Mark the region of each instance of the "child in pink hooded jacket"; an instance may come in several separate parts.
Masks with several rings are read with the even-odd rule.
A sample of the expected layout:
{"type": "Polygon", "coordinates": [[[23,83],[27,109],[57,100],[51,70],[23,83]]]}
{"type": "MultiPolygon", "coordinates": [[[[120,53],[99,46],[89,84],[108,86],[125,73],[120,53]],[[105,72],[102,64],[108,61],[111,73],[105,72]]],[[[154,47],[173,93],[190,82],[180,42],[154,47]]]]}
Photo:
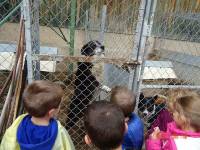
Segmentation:
{"type": "Polygon", "coordinates": [[[172,112],[173,116],[174,122],[169,123],[167,126],[167,132],[163,132],[158,129],[160,128],[155,128],[153,133],[151,134],[149,139],[146,142],[146,149],[149,150],[200,150],[200,96],[195,93],[191,92],[186,96],[178,97],[176,101],[174,103],[174,108],[172,112]]]}
{"type": "Polygon", "coordinates": [[[188,95],[188,93],[193,93],[195,92],[189,89],[184,89],[176,88],[178,89],[173,89],[169,90],[167,95],[168,95],[166,99],[164,97],[161,102],[164,103],[166,103],[167,107],[160,111],[156,119],[152,124],[150,130],[148,132],[146,137],[148,138],[151,133],[152,135],[152,131],[153,133],[155,127],[159,127],[159,130],[162,131],[166,132],[167,130],[167,124],[173,122],[173,117],[171,112],[174,110],[173,106],[175,101],[180,97],[188,95]]]}

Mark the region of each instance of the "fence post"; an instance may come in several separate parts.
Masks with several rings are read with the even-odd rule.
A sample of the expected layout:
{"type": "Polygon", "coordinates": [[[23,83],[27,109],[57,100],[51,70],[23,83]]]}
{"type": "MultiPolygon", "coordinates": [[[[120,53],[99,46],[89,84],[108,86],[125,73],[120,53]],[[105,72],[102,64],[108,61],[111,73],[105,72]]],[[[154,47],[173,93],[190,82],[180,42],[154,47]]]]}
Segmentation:
{"type": "Polygon", "coordinates": [[[102,43],[103,45],[104,39],[104,34],[106,19],[107,7],[108,6],[104,5],[102,11],[101,22],[100,29],[101,27],[99,38],[100,43],[102,43]]]}
{"type": "MultiPolygon", "coordinates": [[[[70,44],[69,55],[72,56],[74,55],[74,47],[75,31],[76,15],[76,8],[77,0],[71,0],[70,5],[71,9],[70,10],[70,44]]],[[[73,64],[71,64],[73,63],[69,64],[69,68],[68,70],[69,76],[73,71],[73,64]]]]}
{"type": "Polygon", "coordinates": [[[138,84],[137,95],[138,95],[137,98],[137,102],[139,102],[139,95],[141,90],[144,86],[142,84],[143,77],[143,73],[145,68],[145,57],[148,52],[146,51],[148,50],[150,45],[147,41],[147,36],[151,36],[150,35],[152,31],[154,17],[155,11],[157,4],[157,0],[150,0],[148,6],[147,4],[147,9],[144,22],[144,28],[146,29],[144,35],[143,33],[143,37],[144,37],[146,41],[144,45],[144,52],[142,60],[143,64],[142,62],[140,73],[140,76],[138,84]]]}
{"type": "MultiPolygon", "coordinates": [[[[106,21],[107,7],[105,4],[102,9],[101,22],[100,29],[101,27],[99,37],[99,41],[103,46],[104,42],[104,37],[105,27],[106,21]]],[[[104,67],[103,72],[103,84],[105,84],[107,80],[104,79],[109,76],[108,75],[107,73],[108,71],[107,67],[108,69],[108,64],[104,64],[103,69],[104,67]]],[[[106,96],[104,92],[102,90],[100,93],[100,100],[103,99],[105,99],[106,96]]]]}
{"type": "Polygon", "coordinates": [[[139,98],[140,92],[139,87],[142,80],[141,71],[143,67],[144,69],[144,58],[146,41],[148,34],[148,22],[150,15],[149,16],[152,0],[141,0],[139,11],[138,20],[136,28],[136,34],[134,40],[134,45],[131,59],[135,60],[141,63],[140,65],[137,65],[135,69],[130,72],[129,81],[129,88],[132,89],[137,96],[136,97],[136,107],[135,112],[137,112],[137,107],[139,102],[139,98]]]}
{"type": "Polygon", "coordinates": [[[40,52],[40,48],[39,29],[39,1],[37,0],[32,1],[32,6],[31,4],[31,0],[23,0],[23,13],[25,20],[25,30],[26,48],[27,60],[28,78],[28,83],[31,83],[35,78],[36,80],[40,79],[40,62],[38,61],[32,61],[32,55],[35,54],[39,54],[40,52]]]}
{"type": "Polygon", "coordinates": [[[27,62],[27,67],[28,73],[27,71],[28,78],[27,76],[28,80],[28,83],[31,83],[33,80],[33,70],[32,66],[33,68],[32,57],[32,44],[31,29],[30,13],[30,7],[29,0],[23,0],[23,8],[22,8],[25,21],[25,36],[26,46],[25,50],[26,48],[27,62]]]}
{"type": "Polygon", "coordinates": [[[90,11],[86,10],[85,15],[86,15],[85,24],[85,43],[89,42],[91,39],[91,38],[88,32],[89,24],[89,12],[90,11]]]}
{"type": "MultiPolygon", "coordinates": [[[[40,44],[39,27],[40,27],[39,22],[39,9],[40,1],[38,0],[31,0],[32,6],[30,11],[31,15],[30,14],[31,18],[31,22],[32,32],[31,31],[32,37],[32,41],[30,42],[33,42],[32,48],[33,54],[40,54],[40,44]]],[[[35,61],[33,62],[34,68],[32,69],[36,69],[34,71],[35,76],[34,74],[34,77],[37,81],[38,80],[40,79],[40,61],[35,61]]]]}

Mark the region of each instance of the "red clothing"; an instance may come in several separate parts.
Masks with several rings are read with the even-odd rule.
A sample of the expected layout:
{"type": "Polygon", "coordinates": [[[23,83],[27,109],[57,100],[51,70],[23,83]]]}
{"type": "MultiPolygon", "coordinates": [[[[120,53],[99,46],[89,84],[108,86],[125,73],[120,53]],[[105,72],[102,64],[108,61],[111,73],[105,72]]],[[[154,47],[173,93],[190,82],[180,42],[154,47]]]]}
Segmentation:
{"type": "Polygon", "coordinates": [[[162,131],[166,132],[167,130],[167,124],[173,121],[173,119],[171,115],[167,109],[162,109],[164,110],[161,110],[156,119],[153,123],[152,122],[151,128],[148,132],[147,137],[147,139],[152,132],[153,132],[155,127],[159,127],[160,131],[162,131]]]}

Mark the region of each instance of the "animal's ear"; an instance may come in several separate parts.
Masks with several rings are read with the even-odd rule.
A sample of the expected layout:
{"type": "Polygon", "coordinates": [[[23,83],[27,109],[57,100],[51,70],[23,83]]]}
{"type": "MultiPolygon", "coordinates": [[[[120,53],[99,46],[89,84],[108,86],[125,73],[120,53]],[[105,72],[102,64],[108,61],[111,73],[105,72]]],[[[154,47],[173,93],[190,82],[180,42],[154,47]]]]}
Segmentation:
{"type": "Polygon", "coordinates": [[[145,98],[143,93],[140,93],[139,100],[143,100],[145,98]]]}
{"type": "Polygon", "coordinates": [[[154,100],[157,100],[158,99],[158,95],[155,95],[154,98],[154,100]]]}

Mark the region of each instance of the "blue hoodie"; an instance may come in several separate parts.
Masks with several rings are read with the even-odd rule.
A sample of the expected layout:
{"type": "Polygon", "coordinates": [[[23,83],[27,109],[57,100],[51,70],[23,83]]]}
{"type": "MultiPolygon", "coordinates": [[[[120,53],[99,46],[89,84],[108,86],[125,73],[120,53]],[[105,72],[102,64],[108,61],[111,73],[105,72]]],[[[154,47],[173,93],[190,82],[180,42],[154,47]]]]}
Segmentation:
{"type": "Polygon", "coordinates": [[[128,130],[124,137],[122,145],[122,149],[125,150],[133,150],[131,149],[137,150],[141,150],[142,148],[144,137],[144,126],[142,121],[141,120],[136,114],[132,113],[132,114],[129,121],[128,122],[128,130]]]}
{"type": "Polygon", "coordinates": [[[23,150],[50,150],[53,148],[58,132],[58,125],[56,120],[51,118],[48,126],[42,126],[33,124],[31,120],[31,116],[29,115],[28,115],[24,117],[18,128],[17,133],[17,140],[20,146],[20,149],[23,150]]]}

